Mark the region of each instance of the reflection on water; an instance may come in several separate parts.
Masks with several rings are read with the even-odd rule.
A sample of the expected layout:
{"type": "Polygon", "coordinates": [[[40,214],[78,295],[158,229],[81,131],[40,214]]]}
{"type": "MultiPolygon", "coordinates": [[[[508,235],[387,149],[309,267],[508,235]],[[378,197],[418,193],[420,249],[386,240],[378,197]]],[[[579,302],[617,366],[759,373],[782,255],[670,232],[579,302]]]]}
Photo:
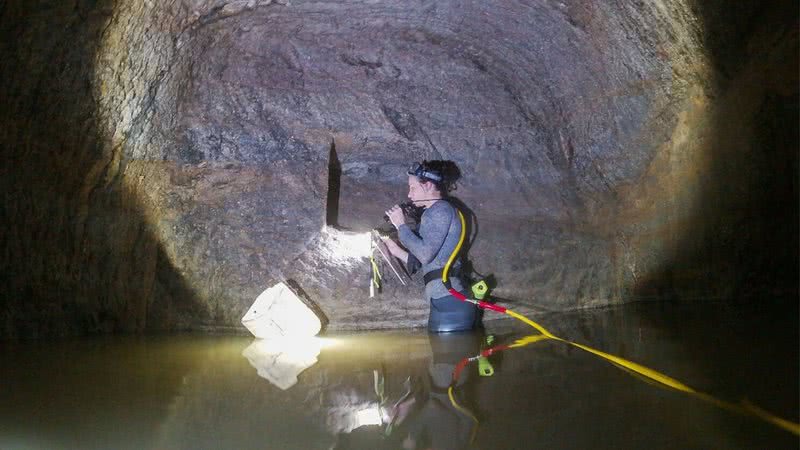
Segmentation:
{"type": "Polygon", "coordinates": [[[286,390],[297,383],[297,377],[302,371],[315,364],[323,344],[322,338],[312,337],[292,339],[257,339],[244,349],[242,354],[257,371],[258,375],[266,379],[282,390],[286,390]]]}
{"type": "MultiPolygon", "coordinates": [[[[91,339],[49,343],[2,344],[0,348],[0,448],[211,449],[484,448],[648,448],[798,448],[798,437],[751,417],[732,413],[673,390],[660,389],[580,350],[550,340],[496,353],[486,361],[493,369],[492,376],[480,376],[478,360],[464,365],[450,399],[447,388],[459,363],[478,354],[490,333],[498,344],[515,342],[532,330],[513,322],[492,324],[488,333],[432,335],[423,332],[340,335],[300,342],[270,342],[241,337],[189,336],[91,339]]],[[[541,318],[554,333],[646,365],[727,401],[746,399],[785,418],[798,421],[798,357],[797,313],[775,313],[752,307],[638,305],[630,307],[541,318]]]]}

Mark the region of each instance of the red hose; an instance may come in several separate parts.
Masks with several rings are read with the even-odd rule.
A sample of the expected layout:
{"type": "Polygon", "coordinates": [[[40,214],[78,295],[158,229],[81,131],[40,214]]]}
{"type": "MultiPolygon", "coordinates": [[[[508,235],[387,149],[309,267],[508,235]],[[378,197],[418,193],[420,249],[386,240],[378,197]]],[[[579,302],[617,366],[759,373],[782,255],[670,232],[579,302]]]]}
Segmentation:
{"type": "MultiPolygon", "coordinates": [[[[483,301],[479,300],[475,300],[474,303],[479,307],[483,309],[487,309],[495,311],[501,313],[505,313],[507,309],[501,306],[493,304],[483,301]]],[[[451,295],[462,301],[472,303],[473,301],[468,300],[465,296],[456,290],[450,287],[449,291],[451,295]]]]}

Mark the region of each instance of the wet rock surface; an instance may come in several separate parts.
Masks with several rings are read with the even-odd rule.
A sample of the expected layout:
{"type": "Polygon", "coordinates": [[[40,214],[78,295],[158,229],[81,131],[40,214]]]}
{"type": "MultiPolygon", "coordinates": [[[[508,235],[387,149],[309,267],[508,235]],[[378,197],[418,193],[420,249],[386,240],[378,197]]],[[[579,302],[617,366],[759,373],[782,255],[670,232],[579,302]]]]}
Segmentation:
{"type": "Polygon", "coordinates": [[[420,279],[404,288],[387,276],[383,294],[368,299],[369,263],[356,237],[381,223],[383,211],[406,196],[406,165],[420,159],[452,159],[464,175],[455,196],[475,213],[478,234],[469,254],[477,271],[494,276],[496,296],[513,301],[520,312],[565,310],[647,299],[796,297],[798,261],[797,121],[797,5],[789,2],[606,2],[299,2],[192,0],[128,4],[108,0],[96,2],[5,2],[0,9],[2,76],[2,208],[0,337],[38,337],[103,332],[178,329],[241,330],[238,320],[260,291],[283,279],[293,280],[324,313],[332,330],[422,326],[428,314],[420,279]]]}

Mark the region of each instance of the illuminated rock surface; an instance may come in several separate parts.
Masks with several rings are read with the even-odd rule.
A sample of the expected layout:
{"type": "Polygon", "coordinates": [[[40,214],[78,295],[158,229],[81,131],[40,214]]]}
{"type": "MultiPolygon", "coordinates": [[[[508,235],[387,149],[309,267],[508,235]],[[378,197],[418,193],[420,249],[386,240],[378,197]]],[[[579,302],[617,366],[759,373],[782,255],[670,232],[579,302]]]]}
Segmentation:
{"type": "Polygon", "coordinates": [[[479,232],[471,253],[477,270],[498,279],[497,296],[516,300],[519,311],[563,310],[645,299],[786,297],[796,301],[798,260],[798,153],[797,6],[795,2],[581,1],[272,2],[268,1],[28,2],[11,0],[0,8],[2,188],[0,337],[29,337],[100,332],[176,329],[240,329],[239,318],[262,290],[282,279],[292,280],[322,309],[334,330],[423,325],[428,311],[418,282],[404,289],[388,277],[385,292],[375,300],[367,297],[369,266],[363,255],[332,251],[345,237],[381,224],[382,210],[405,197],[405,168],[412,160],[441,158],[454,160],[465,174],[456,195],[478,215],[479,232]],[[329,177],[329,166],[340,167],[341,175],[329,177]],[[326,219],[340,229],[323,230],[326,219]]]}

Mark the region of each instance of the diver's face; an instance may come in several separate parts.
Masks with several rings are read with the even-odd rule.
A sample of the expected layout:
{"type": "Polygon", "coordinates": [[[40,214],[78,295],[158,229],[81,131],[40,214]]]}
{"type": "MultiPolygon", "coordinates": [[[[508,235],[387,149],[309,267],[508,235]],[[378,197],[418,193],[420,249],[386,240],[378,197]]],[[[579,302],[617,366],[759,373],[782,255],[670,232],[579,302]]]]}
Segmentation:
{"type": "Polygon", "coordinates": [[[428,182],[422,182],[417,176],[409,175],[408,180],[409,189],[408,198],[417,206],[423,206],[417,203],[422,200],[430,199],[432,195],[430,190],[434,189],[433,184],[428,182]]]}

